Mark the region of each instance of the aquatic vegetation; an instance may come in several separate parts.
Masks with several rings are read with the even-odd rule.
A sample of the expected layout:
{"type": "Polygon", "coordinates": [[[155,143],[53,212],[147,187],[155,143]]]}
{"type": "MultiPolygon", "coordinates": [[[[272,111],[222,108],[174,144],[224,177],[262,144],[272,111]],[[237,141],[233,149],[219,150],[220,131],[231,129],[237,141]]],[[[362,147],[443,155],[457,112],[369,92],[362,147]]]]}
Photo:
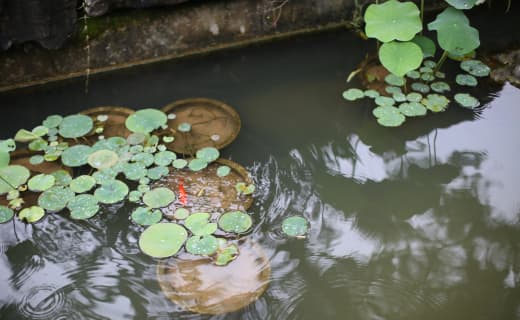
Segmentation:
{"type": "Polygon", "coordinates": [[[282,231],[289,236],[296,237],[302,237],[307,233],[308,229],[308,223],[306,219],[302,217],[298,216],[293,216],[285,219],[282,223],[282,231]]]}
{"type": "Polygon", "coordinates": [[[252,224],[252,220],[250,216],[246,213],[239,211],[228,212],[223,214],[220,218],[218,222],[219,227],[226,232],[230,232],[239,234],[247,232],[251,228],[252,224]]]}
{"type": "Polygon", "coordinates": [[[144,253],[156,258],[163,258],[171,256],[177,253],[181,248],[188,236],[186,229],[179,225],[174,223],[156,223],[144,230],[139,239],[139,246],[144,253]]]}
{"type": "MultiPolygon", "coordinates": [[[[369,73],[371,69],[358,69],[352,72],[348,81],[355,75],[364,75],[369,83],[384,77],[384,82],[375,90],[369,88],[363,91],[354,87],[343,92],[343,97],[350,102],[366,97],[372,99],[377,106],[373,113],[380,125],[388,127],[396,127],[405,123],[407,117],[425,116],[428,110],[435,113],[445,111],[453,98],[461,107],[474,108],[480,104],[468,98],[462,87],[475,87],[478,83],[476,77],[487,77],[490,73],[490,68],[481,61],[474,59],[475,51],[480,45],[478,30],[471,25],[463,10],[470,9],[480,2],[476,0],[445,0],[451,5],[436,16],[434,20],[427,24],[428,30],[436,32],[438,45],[443,51],[437,62],[423,59],[436,56],[436,42],[420,33],[423,29],[423,14],[413,2],[390,0],[383,3],[370,4],[365,11],[365,33],[367,37],[376,39],[382,43],[378,47],[378,61],[374,62],[383,66],[388,74],[377,77],[369,73]],[[468,73],[456,75],[454,88],[451,79],[441,80],[446,78],[446,74],[439,71],[447,58],[461,61],[460,68],[468,73]],[[422,97],[432,91],[436,93],[422,97]],[[448,95],[453,91],[453,97],[448,95]]],[[[369,62],[362,65],[369,66],[369,62]]]]}

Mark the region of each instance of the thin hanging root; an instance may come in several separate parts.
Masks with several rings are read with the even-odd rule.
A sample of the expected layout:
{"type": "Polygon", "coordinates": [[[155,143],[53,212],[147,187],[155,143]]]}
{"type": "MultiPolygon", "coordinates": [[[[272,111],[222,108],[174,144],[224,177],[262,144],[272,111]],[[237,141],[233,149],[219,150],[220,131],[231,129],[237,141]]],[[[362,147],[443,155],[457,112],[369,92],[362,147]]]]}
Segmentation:
{"type": "Polygon", "coordinates": [[[349,75],[346,81],[348,83],[358,74],[362,71],[362,68],[358,68],[358,69],[352,71],[349,75]]]}
{"type": "Polygon", "coordinates": [[[88,30],[87,15],[87,11],[86,6],[87,8],[86,0],[84,0],[82,5],[84,16],[83,14],[84,26],[83,31],[85,35],[85,39],[86,43],[85,47],[86,53],[86,66],[85,75],[86,73],[85,82],[85,94],[88,94],[88,90],[90,73],[90,44],[88,30]]]}

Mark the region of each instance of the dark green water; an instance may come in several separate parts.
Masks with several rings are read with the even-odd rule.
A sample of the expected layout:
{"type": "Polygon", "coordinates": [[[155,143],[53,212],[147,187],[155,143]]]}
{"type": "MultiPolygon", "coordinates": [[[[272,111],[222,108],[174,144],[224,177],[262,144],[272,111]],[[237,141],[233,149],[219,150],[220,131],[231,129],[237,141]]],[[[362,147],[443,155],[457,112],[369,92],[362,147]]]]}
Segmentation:
{"type": "MultiPolygon", "coordinates": [[[[82,79],[0,95],[3,139],[21,128],[32,128],[53,112],[66,114],[101,105],[120,105],[134,108],[160,107],[174,100],[190,97],[208,97],[222,100],[235,107],[242,117],[242,130],[237,140],[222,153],[248,168],[259,186],[251,212],[257,225],[251,237],[260,243],[269,257],[272,270],[269,288],[258,301],[237,312],[211,318],[221,319],[520,319],[520,174],[518,170],[520,126],[520,90],[509,85],[494,87],[483,85],[478,92],[485,105],[474,113],[452,105],[447,112],[410,121],[397,130],[378,127],[371,114],[369,102],[348,103],[341,98],[347,74],[359,63],[369,45],[343,30],[174,62],[170,62],[92,78],[88,95],[84,95],[82,79]],[[302,240],[286,239],[279,231],[283,217],[303,214],[311,223],[309,236],[302,240]]],[[[130,222],[128,209],[122,204],[106,208],[102,214],[87,222],[72,221],[66,214],[54,214],[32,227],[18,222],[0,225],[0,319],[211,319],[184,311],[164,297],[155,278],[156,262],[139,251],[137,241],[141,229],[130,222]]],[[[491,30],[485,44],[495,44],[491,30]]]]}

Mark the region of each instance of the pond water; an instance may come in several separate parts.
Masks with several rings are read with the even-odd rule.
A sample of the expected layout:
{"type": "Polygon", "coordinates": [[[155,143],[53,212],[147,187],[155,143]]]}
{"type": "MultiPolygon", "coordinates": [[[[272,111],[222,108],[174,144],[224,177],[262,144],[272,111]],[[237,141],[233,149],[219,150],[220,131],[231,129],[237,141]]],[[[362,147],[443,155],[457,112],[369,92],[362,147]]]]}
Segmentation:
{"type": "MultiPolygon", "coordinates": [[[[260,244],[269,259],[272,270],[268,289],[256,302],[239,311],[214,317],[186,312],[165,297],[156,280],[157,261],[141,253],[136,242],[142,229],[130,223],[127,205],[108,206],[103,213],[86,222],[72,221],[67,214],[52,214],[33,226],[17,222],[0,225],[0,319],[355,319],[520,319],[520,174],[518,170],[520,126],[520,90],[509,85],[479,87],[479,94],[484,106],[473,112],[452,105],[447,112],[409,121],[399,129],[380,128],[372,117],[370,102],[348,103],[341,98],[346,78],[373,45],[360,40],[347,31],[340,30],[91,77],[88,95],[84,93],[83,78],[0,95],[2,139],[12,135],[20,128],[32,128],[52,113],[68,114],[99,105],[119,105],[133,108],[160,107],[174,100],[190,97],[208,97],[222,100],[235,107],[242,117],[242,130],[237,140],[223,151],[223,155],[247,167],[257,183],[256,201],[250,210],[256,225],[250,237],[260,244]],[[280,229],[282,218],[301,214],[311,222],[307,239],[286,239],[280,229]]],[[[497,45],[496,30],[484,30],[484,47],[497,45]]],[[[498,12],[495,22],[510,26],[513,13],[498,12]]]]}

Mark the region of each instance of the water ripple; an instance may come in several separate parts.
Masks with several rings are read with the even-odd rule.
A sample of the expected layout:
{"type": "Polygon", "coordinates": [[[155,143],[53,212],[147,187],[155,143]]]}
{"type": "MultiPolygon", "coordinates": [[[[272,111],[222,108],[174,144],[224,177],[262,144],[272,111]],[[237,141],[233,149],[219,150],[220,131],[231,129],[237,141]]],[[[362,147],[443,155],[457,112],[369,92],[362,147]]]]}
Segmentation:
{"type": "Polygon", "coordinates": [[[50,285],[42,285],[40,286],[34,287],[24,296],[22,302],[18,305],[18,309],[21,314],[30,319],[76,319],[69,311],[70,309],[70,304],[66,299],[63,291],[50,285]]]}

